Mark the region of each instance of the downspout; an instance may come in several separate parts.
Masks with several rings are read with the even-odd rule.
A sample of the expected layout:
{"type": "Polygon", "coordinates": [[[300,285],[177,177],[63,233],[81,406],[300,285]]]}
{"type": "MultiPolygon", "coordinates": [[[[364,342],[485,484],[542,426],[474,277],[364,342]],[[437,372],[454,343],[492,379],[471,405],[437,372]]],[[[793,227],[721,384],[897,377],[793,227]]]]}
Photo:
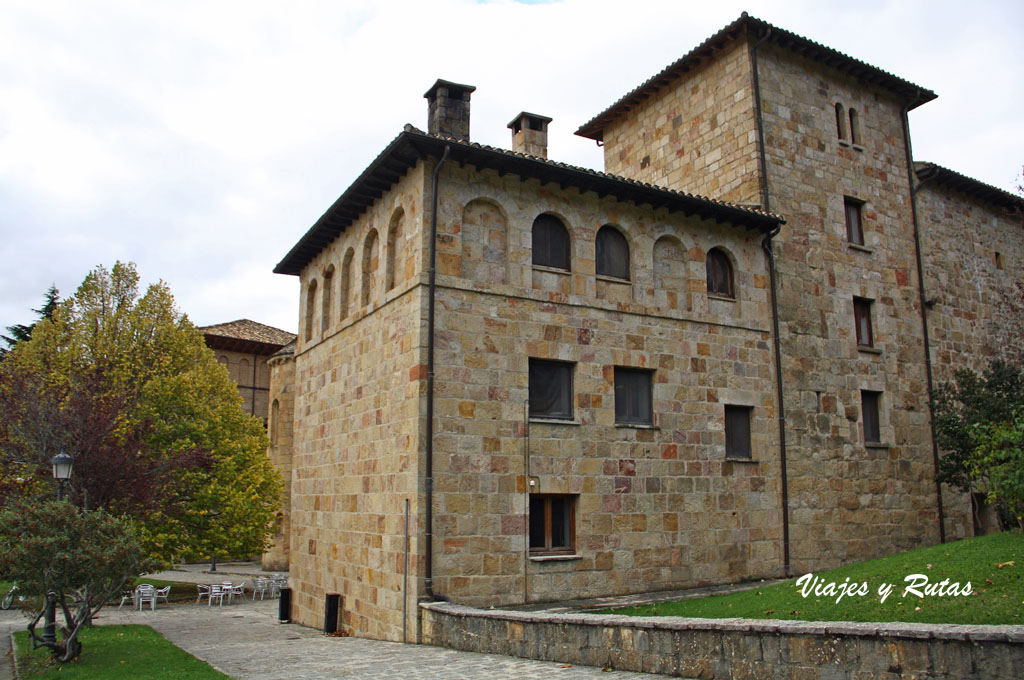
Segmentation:
{"type": "Polygon", "coordinates": [[[433,461],[434,365],[436,265],[437,216],[439,204],[439,173],[450,154],[450,146],[446,145],[441,158],[433,170],[430,251],[428,275],[428,333],[427,368],[425,478],[425,497],[426,509],[425,532],[425,559],[426,563],[425,586],[427,596],[434,600],[432,559],[433,553],[432,509],[433,483],[432,465],[433,461]]]}
{"type": "MultiPolygon", "coordinates": [[[[784,573],[787,577],[791,575],[789,521],[789,503],[783,374],[780,341],[780,329],[777,297],[777,275],[772,241],[782,228],[778,225],[764,237],[761,244],[768,260],[772,303],[772,318],[774,341],[774,352],[778,414],[780,458],[781,502],[783,541],[783,557],[784,573]]],[[[752,73],[754,101],[760,157],[760,165],[762,204],[765,211],[770,213],[770,199],[765,137],[760,92],[757,53],[758,48],[769,39],[773,30],[769,26],[763,37],[751,47],[750,54],[752,73]]]]}
{"type": "Polygon", "coordinates": [[[919,302],[921,314],[928,394],[929,424],[931,434],[933,463],[936,475],[935,480],[940,542],[946,543],[941,483],[938,479],[939,457],[934,418],[934,387],[927,314],[927,302],[924,277],[924,270],[920,237],[918,215],[916,205],[916,194],[921,185],[915,186],[915,177],[909,127],[908,113],[912,105],[920,102],[920,89],[915,100],[904,105],[901,110],[901,120],[906,158],[914,241],[915,245],[915,255],[919,285],[919,302]]]}

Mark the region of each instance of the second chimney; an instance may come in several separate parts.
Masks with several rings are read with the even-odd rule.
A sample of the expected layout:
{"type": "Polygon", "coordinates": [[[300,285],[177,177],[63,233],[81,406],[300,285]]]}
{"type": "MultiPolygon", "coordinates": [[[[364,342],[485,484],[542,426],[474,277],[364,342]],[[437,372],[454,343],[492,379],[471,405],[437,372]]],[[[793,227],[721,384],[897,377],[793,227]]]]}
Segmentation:
{"type": "Polygon", "coordinates": [[[464,141],[470,141],[470,95],[477,88],[473,86],[455,83],[439,79],[435,83],[423,96],[428,99],[428,133],[450,137],[464,141]]]}
{"type": "Polygon", "coordinates": [[[547,159],[547,126],[553,119],[523,111],[507,126],[512,130],[512,147],[513,151],[527,154],[547,159]]]}

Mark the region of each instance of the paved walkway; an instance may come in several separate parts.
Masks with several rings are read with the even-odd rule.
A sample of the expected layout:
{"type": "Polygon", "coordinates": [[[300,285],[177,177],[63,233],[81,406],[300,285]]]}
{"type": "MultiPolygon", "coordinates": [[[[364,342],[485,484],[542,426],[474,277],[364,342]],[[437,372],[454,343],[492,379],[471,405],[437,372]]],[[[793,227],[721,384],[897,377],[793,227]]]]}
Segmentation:
{"type": "MultiPolygon", "coordinates": [[[[117,623],[137,623],[151,626],[177,645],[238,680],[313,680],[341,678],[366,678],[399,677],[404,679],[469,680],[503,678],[516,679],[575,680],[616,677],[598,668],[578,666],[451,650],[423,645],[408,645],[355,638],[324,637],[319,631],[294,624],[280,624],[277,620],[277,600],[239,602],[219,607],[190,604],[159,606],[156,611],[102,610],[97,625],[117,623]]],[[[668,677],[645,674],[643,679],[668,677]]]]}
{"type": "MultiPolygon", "coordinates": [[[[622,677],[664,678],[668,676],[619,672],[609,673],[597,668],[458,651],[424,645],[407,645],[356,638],[326,637],[316,630],[293,624],[279,624],[277,618],[278,600],[236,602],[222,607],[191,604],[160,605],[155,611],[103,608],[96,620],[97,625],[124,623],[149,625],[180,647],[238,680],[323,680],[340,678],[369,679],[396,677],[405,680],[492,680],[496,678],[518,680],[577,680],[622,677]]],[[[19,611],[0,612],[1,650],[8,643],[10,631],[24,628],[26,620],[19,611]]],[[[11,678],[9,663],[5,658],[0,664],[0,680],[11,678]]]]}

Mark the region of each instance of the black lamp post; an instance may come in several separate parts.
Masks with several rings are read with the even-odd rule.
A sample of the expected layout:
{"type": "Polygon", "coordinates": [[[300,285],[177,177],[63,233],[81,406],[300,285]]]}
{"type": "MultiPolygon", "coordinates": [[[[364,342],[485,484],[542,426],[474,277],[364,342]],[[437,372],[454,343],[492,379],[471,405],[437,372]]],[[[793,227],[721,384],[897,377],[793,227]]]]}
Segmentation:
{"type": "MultiPolygon", "coordinates": [[[[51,459],[53,475],[58,484],[57,495],[57,501],[63,500],[63,493],[64,485],[71,476],[73,465],[73,457],[63,450],[51,459]]],[[[44,642],[56,643],[55,629],[56,625],[55,602],[52,591],[46,594],[46,604],[44,630],[42,638],[44,642]]]]}

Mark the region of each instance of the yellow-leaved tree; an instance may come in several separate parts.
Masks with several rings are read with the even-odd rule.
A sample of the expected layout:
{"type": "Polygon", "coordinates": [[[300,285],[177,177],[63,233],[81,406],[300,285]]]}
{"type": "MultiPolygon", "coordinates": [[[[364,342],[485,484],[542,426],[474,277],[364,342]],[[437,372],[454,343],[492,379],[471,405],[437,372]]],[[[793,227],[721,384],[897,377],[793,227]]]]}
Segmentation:
{"type": "Polygon", "coordinates": [[[74,504],[132,517],[150,556],[167,562],[197,559],[252,556],[266,548],[280,502],[281,479],[266,456],[267,440],[261,420],[245,413],[236,386],[205,344],[201,332],[178,310],[166,283],[151,284],[140,296],[138,275],[133,264],[117,262],[110,271],[100,266],[90,273],[74,295],[60,304],[51,318],[35,325],[31,339],[20,343],[0,363],[0,465],[20,470],[21,484],[9,487],[27,494],[46,489],[50,458],[62,449],[75,457],[69,497],[74,504]],[[24,484],[27,473],[40,483],[24,484]]]}

